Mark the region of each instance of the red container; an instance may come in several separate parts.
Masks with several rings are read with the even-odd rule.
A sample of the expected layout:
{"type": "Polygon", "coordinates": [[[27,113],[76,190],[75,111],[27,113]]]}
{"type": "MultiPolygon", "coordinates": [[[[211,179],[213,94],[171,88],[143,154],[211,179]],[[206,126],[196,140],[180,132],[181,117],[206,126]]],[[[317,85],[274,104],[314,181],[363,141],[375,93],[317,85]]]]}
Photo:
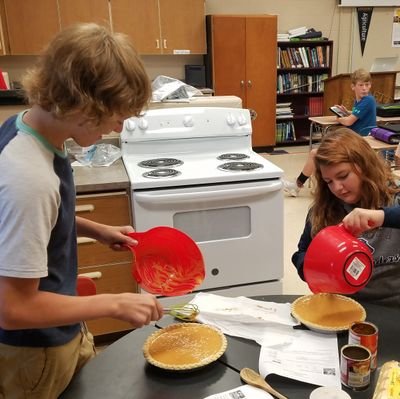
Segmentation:
{"type": "Polygon", "coordinates": [[[377,358],[378,336],[378,327],[372,323],[368,322],[356,322],[351,325],[349,330],[349,334],[348,341],[349,344],[358,344],[363,346],[369,349],[371,353],[371,370],[375,370],[377,367],[377,358]]]}
{"type": "Polygon", "coordinates": [[[193,239],[182,231],[168,226],[159,226],[151,229],[145,232],[137,232],[129,233],[129,236],[138,241],[137,246],[129,246],[134,255],[132,271],[134,277],[139,285],[149,293],[167,296],[177,296],[186,294],[190,292],[204,280],[205,276],[205,267],[203,258],[199,248],[193,239]]]}
{"type": "Polygon", "coordinates": [[[304,261],[304,277],[310,289],[313,293],[318,293],[322,292],[331,293],[352,294],[363,288],[368,282],[372,274],[373,266],[373,258],[368,246],[360,241],[349,232],[341,224],[336,226],[330,226],[323,229],[314,237],[306,253],[304,261]]]}

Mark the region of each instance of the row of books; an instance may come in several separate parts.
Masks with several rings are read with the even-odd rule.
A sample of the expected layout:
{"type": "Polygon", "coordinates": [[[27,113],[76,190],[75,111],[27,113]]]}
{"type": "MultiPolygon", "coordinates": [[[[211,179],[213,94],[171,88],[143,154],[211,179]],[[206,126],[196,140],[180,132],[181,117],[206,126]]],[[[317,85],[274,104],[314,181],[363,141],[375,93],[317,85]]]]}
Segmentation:
{"type": "Polygon", "coordinates": [[[317,46],[315,47],[291,47],[285,48],[277,47],[277,68],[296,68],[329,67],[329,46],[317,46]]]}
{"type": "Polygon", "coordinates": [[[280,122],[276,123],[276,142],[295,141],[296,139],[295,131],[295,127],[293,121],[287,121],[285,122],[280,122]]]}
{"type": "Polygon", "coordinates": [[[309,116],[321,116],[323,113],[323,97],[309,97],[308,100],[308,108],[307,112],[309,116]]]}
{"type": "Polygon", "coordinates": [[[317,92],[322,92],[324,88],[324,80],[328,78],[328,74],[311,74],[286,73],[278,74],[277,81],[277,93],[280,94],[306,93],[317,92]]]}

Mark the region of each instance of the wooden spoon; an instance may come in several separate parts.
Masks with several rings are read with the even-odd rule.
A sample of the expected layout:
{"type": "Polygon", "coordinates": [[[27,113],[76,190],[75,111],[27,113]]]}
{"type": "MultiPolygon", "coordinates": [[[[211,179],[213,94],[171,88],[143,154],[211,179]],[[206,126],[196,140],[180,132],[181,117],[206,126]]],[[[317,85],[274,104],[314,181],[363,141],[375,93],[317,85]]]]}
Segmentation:
{"type": "Polygon", "coordinates": [[[241,379],[250,385],[254,386],[266,391],[267,392],[279,399],[288,399],[287,397],[281,394],[274,389],[255,371],[249,368],[245,368],[241,369],[240,374],[241,379]]]}

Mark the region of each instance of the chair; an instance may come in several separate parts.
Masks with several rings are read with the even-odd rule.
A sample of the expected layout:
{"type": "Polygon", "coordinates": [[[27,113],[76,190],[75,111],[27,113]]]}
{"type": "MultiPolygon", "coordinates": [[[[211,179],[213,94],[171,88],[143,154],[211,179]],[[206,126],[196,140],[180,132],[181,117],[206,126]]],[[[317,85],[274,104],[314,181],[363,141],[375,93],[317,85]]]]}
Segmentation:
{"type": "Polygon", "coordinates": [[[77,293],[79,296],[83,296],[96,295],[97,292],[96,285],[93,279],[89,277],[85,276],[78,275],[77,282],[77,293]]]}

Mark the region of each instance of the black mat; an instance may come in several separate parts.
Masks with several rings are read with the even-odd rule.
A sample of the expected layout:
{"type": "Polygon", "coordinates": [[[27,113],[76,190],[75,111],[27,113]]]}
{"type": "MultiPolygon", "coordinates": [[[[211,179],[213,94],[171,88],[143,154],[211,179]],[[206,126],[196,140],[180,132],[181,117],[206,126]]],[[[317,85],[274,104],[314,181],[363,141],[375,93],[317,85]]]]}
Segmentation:
{"type": "Polygon", "coordinates": [[[268,152],[268,155],[277,155],[288,154],[288,152],[284,150],[275,150],[271,152],[268,152]]]}

